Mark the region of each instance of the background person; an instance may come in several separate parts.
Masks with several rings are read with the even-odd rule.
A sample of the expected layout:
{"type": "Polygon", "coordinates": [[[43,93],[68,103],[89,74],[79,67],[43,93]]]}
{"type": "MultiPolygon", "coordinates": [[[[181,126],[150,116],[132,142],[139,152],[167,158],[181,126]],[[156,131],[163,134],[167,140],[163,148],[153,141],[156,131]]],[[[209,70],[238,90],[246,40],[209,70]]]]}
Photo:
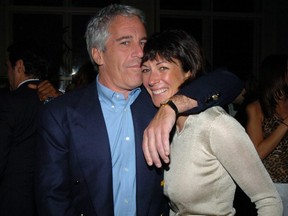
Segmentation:
{"type": "Polygon", "coordinates": [[[258,100],[247,105],[246,112],[247,110],[248,121],[246,129],[257,151],[272,179],[282,199],[284,208],[284,215],[288,216],[288,132],[288,81],[288,68],[287,63],[288,59],[287,55],[270,55],[263,60],[260,71],[259,78],[259,98],[258,100]]]}
{"type": "Polygon", "coordinates": [[[0,207],[0,212],[1,216],[32,216],[36,215],[36,208],[34,194],[34,181],[36,134],[36,121],[38,110],[41,104],[38,98],[37,91],[28,88],[28,84],[38,84],[41,77],[47,73],[48,64],[30,43],[16,43],[7,48],[8,53],[7,66],[8,78],[10,86],[10,90],[1,95],[0,116],[0,207]]]}
{"type": "Polygon", "coordinates": [[[94,81],[95,81],[97,73],[97,71],[95,68],[95,67],[91,61],[89,61],[81,66],[75,75],[72,76],[72,80],[70,84],[66,87],[65,92],[68,92],[78,88],[81,88],[85,86],[94,81]]]}

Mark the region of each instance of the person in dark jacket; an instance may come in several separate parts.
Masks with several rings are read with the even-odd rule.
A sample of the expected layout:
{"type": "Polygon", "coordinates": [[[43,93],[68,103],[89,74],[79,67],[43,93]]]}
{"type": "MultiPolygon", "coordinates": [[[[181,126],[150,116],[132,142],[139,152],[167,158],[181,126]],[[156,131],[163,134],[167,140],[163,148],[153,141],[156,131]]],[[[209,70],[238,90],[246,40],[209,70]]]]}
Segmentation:
{"type": "Polygon", "coordinates": [[[34,178],[36,135],[36,120],[39,108],[41,104],[36,90],[29,89],[27,84],[37,84],[42,75],[47,73],[47,62],[38,55],[34,48],[23,43],[17,43],[12,45],[7,49],[8,53],[7,66],[8,70],[9,90],[1,93],[0,117],[0,216],[32,216],[36,215],[36,209],[34,193],[34,178]]]}

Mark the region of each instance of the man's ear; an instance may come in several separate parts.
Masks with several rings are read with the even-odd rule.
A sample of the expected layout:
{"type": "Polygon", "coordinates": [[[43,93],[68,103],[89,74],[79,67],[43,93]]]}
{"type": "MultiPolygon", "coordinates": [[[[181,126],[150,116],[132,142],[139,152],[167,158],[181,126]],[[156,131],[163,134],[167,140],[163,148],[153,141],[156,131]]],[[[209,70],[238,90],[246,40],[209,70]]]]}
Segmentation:
{"type": "Polygon", "coordinates": [[[16,61],[15,67],[15,71],[18,73],[23,73],[23,75],[25,71],[25,67],[24,62],[22,59],[20,59],[16,61]]]}
{"type": "Polygon", "coordinates": [[[92,57],[94,61],[95,61],[97,65],[101,65],[103,64],[103,60],[102,56],[103,52],[96,48],[92,48],[92,57]]]}

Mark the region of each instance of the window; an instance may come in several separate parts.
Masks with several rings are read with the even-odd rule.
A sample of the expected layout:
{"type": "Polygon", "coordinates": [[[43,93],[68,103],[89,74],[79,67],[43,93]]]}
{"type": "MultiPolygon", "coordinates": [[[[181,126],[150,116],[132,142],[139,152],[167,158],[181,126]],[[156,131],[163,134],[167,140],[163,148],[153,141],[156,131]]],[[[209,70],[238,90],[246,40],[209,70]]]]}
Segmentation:
{"type": "MultiPolygon", "coordinates": [[[[286,1],[278,0],[274,3],[270,1],[252,0],[194,0],[190,2],[183,0],[174,1],[170,0],[93,0],[5,0],[5,7],[0,7],[0,29],[2,33],[0,37],[4,37],[0,42],[0,58],[4,63],[5,55],[4,50],[14,40],[29,37],[42,44],[45,48],[43,49],[51,60],[54,68],[51,75],[55,81],[60,80],[60,88],[65,88],[73,73],[83,64],[89,60],[84,35],[88,20],[97,10],[111,3],[121,3],[130,4],[144,10],[147,16],[147,25],[148,33],[169,28],[182,28],[195,37],[203,47],[205,55],[212,68],[225,67],[230,67],[236,70],[247,71],[257,74],[258,66],[261,59],[261,52],[266,48],[266,52],[279,49],[287,50],[283,43],[287,44],[286,28],[277,29],[282,34],[271,34],[277,31],[262,28],[263,21],[276,28],[272,21],[285,25],[285,17],[275,18],[279,13],[286,16],[285,9],[286,1]],[[274,19],[266,18],[262,13],[264,9],[269,11],[266,15],[274,11],[274,19]],[[272,35],[274,43],[267,43],[272,35]],[[280,1],[285,6],[278,6],[280,1]],[[280,8],[284,12],[277,13],[280,8]],[[272,33],[264,38],[267,33],[272,33]],[[280,40],[276,40],[281,36],[280,40]]],[[[5,76],[4,64],[0,63],[0,78],[5,76]]]]}
{"type": "Polygon", "coordinates": [[[23,41],[28,40],[40,45],[43,52],[49,61],[51,67],[49,77],[53,84],[63,91],[72,78],[72,74],[76,71],[85,63],[90,60],[86,48],[86,43],[84,37],[85,32],[88,21],[95,11],[111,3],[120,3],[120,0],[99,0],[95,1],[87,0],[35,0],[5,0],[5,7],[0,6],[0,29],[3,24],[3,29],[7,29],[5,36],[6,40],[0,40],[0,47],[4,47],[0,52],[0,57],[3,63],[0,64],[0,83],[6,83],[7,78],[5,66],[6,52],[2,52],[12,43],[21,40],[23,41]]]}
{"type": "Polygon", "coordinates": [[[211,0],[193,1],[193,6],[185,2],[177,1],[177,4],[173,1],[160,0],[159,6],[160,10],[159,26],[160,30],[167,28],[181,28],[192,34],[200,43],[203,47],[204,53],[213,70],[221,67],[225,67],[237,73],[245,73],[249,70],[249,73],[257,73],[257,66],[259,62],[260,50],[258,49],[260,41],[261,16],[259,14],[261,7],[260,0],[237,0],[233,1],[225,0],[211,0]]]}
{"type": "Polygon", "coordinates": [[[49,79],[54,82],[58,81],[59,69],[63,63],[62,57],[65,53],[65,49],[63,47],[64,43],[61,33],[64,34],[66,33],[62,26],[62,16],[58,15],[36,14],[25,14],[15,13],[13,16],[13,42],[17,42],[21,41],[33,43],[34,44],[41,49],[41,53],[49,62],[51,67],[50,70],[49,79]]]}

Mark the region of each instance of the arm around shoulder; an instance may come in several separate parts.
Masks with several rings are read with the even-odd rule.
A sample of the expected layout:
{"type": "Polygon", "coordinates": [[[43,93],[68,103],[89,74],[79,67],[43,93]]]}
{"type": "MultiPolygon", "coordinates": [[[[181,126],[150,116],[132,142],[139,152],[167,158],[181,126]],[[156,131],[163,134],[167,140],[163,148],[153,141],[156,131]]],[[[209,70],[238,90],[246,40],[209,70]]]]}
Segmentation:
{"type": "MultiPolygon", "coordinates": [[[[198,113],[210,107],[218,105],[222,106],[233,102],[233,101],[241,92],[244,86],[241,80],[235,75],[233,73],[226,70],[220,70],[218,71],[210,72],[200,77],[195,80],[190,84],[181,89],[178,94],[183,95],[187,97],[192,98],[190,108],[184,111],[190,114],[198,113]],[[197,107],[195,107],[195,101],[197,101],[197,107]]],[[[178,103],[176,103],[177,107],[178,107],[179,111],[178,103]]]]}

